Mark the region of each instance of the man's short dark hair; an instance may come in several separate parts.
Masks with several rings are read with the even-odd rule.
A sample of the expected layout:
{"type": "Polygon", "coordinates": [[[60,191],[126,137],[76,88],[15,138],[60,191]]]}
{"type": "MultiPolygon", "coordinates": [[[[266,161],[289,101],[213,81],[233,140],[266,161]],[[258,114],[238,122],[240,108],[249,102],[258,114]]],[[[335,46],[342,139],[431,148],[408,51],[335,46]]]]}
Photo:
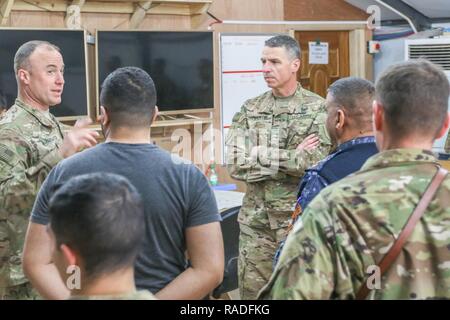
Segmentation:
{"type": "Polygon", "coordinates": [[[335,103],[343,107],[351,118],[355,119],[355,124],[362,128],[367,127],[367,125],[371,125],[372,113],[372,103],[375,97],[375,88],[372,82],[368,81],[368,80],[356,77],[348,77],[337,80],[329,86],[328,91],[331,95],[335,103]]]}
{"type": "Polygon", "coordinates": [[[284,47],[287,51],[291,58],[292,59],[300,59],[301,57],[301,53],[300,48],[298,43],[295,39],[290,36],[286,35],[279,35],[272,37],[265,41],[265,46],[268,47],[273,48],[284,47]]]}
{"type": "Polygon", "coordinates": [[[447,115],[449,94],[449,82],[443,70],[438,66],[426,60],[420,59],[398,64],[390,67],[382,73],[376,84],[376,92],[377,99],[383,106],[385,113],[385,119],[390,134],[400,139],[413,135],[436,136],[443,124],[447,115]]]}
{"type": "Polygon", "coordinates": [[[156,99],[156,90],[154,82],[148,73],[141,69],[136,67],[124,67],[116,70],[107,76],[102,85],[100,97],[100,104],[107,109],[111,118],[111,126],[150,126],[155,111],[156,99]]]}
{"type": "Polygon", "coordinates": [[[20,46],[15,55],[14,60],[14,71],[17,75],[17,71],[21,68],[28,70],[30,67],[29,62],[29,58],[36,49],[41,46],[46,47],[50,50],[55,50],[60,52],[60,48],[52,43],[45,41],[36,40],[32,40],[25,43],[20,46]]]}
{"type": "Polygon", "coordinates": [[[101,275],[125,268],[133,265],[144,235],[144,215],[142,201],[137,191],[126,178],[115,174],[105,173],[95,173],[82,175],[72,178],[62,185],[51,198],[49,205],[50,226],[55,236],[57,245],[65,244],[78,252],[83,259],[85,272],[84,277],[91,280],[101,275]]]}

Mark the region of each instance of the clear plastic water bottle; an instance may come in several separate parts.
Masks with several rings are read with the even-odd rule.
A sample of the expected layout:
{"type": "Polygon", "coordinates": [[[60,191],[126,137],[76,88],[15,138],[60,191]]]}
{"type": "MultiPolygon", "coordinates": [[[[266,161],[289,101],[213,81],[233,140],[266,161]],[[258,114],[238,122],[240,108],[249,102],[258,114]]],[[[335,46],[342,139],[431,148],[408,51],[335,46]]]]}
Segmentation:
{"type": "Polygon", "coordinates": [[[218,183],[218,176],[215,169],[215,163],[211,163],[210,168],[209,177],[209,181],[211,185],[212,186],[216,186],[218,183]]]}

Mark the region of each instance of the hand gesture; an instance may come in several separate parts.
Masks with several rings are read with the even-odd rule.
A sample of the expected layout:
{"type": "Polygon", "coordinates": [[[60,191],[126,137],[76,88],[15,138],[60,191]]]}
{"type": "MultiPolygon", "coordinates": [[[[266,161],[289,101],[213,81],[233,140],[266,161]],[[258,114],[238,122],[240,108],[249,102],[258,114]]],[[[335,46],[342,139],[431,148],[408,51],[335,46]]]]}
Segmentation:
{"type": "Polygon", "coordinates": [[[97,139],[100,135],[95,131],[87,127],[92,123],[92,120],[87,118],[77,120],[77,121],[72,129],[65,135],[62,146],[60,147],[59,151],[62,157],[66,158],[85,148],[91,147],[97,144],[97,139]]]}

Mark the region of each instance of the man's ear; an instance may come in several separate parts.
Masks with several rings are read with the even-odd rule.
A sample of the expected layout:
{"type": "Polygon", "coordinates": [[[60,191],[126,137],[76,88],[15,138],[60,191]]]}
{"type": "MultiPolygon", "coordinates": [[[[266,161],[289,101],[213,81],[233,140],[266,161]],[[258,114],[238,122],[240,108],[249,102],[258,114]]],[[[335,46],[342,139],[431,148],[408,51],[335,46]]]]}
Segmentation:
{"type": "Polygon", "coordinates": [[[20,69],[17,71],[17,75],[20,81],[26,84],[29,84],[29,79],[30,75],[28,71],[24,69],[20,69]]]}
{"type": "Polygon", "coordinates": [[[151,121],[152,124],[156,119],[158,115],[159,111],[158,107],[156,105],[154,108],[154,112],[153,117],[151,121]]]}
{"type": "Polygon", "coordinates": [[[301,64],[301,63],[300,59],[297,58],[295,59],[291,62],[291,66],[292,72],[296,73],[300,68],[301,64]]]}
{"type": "Polygon", "coordinates": [[[447,112],[444,123],[439,131],[437,136],[436,139],[438,139],[444,136],[446,133],[450,125],[450,113],[447,112]]]}
{"type": "Polygon", "coordinates": [[[71,248],[65,244],[61,244],[60,247],[60,249],[64,258],[65,261],[68,266],[73,265],[77,265],[77,263],[79,263],[77,255],[75,251],[71,248]]]}
{"type": "Polygon", "coordinates": [[[110,118],[108,113],[105,107],[104,106],[100,106],[100,114],[99,119],[100,123],[104,126],[110,123],[110,118]]]}
{"type": "Polygon", "coordinates": [[[373,121],[374,131],[380,131],[383,129],[384,113],[384,109],[382,105],[376,100],[374,100],[373,103],[372,107],[373,115],[373,121]]]}
{"type": "Polygon", "coordinates": [[[345,113],[342,109],[338,109],[337,112],[336,127],[336,129],[342,129],[346,123],[347,119],[346,118],[345,113]]]}

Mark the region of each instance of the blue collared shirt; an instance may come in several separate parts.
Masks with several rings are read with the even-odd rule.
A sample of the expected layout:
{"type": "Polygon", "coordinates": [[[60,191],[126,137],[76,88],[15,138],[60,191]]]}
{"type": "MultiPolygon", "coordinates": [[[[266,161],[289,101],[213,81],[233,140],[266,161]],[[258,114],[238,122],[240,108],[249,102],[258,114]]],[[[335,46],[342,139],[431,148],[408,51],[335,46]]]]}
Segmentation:
{"type": "Polygon", "coordinates": [[[375,138],[371,135],[366,137],[361,137],[350,140],[338,146],[335,152],[331,154],[321,161],[314,167],[307,169],[299,186],[298,199],[298,203],[304,211],[308,205],[319,192],[330,184],[337,181],[354,172],[360,169],[366,160],[373,155],[378,152],[375,142],[375,138]]]}
{"type": "MultiPolygon", "coordinates": [[[[359,170],[367,159],[378,152],[374,136],[367,136],[353,139],[339,145],[335,151],[324,159],[319,162],[316,166],[307,169],[299,185],[298,199],[293,216],[287,231],[288,233],[307,206],[321,190],[325,188],[329,185],[359,170]]],[[[281,253],[285,240],[282,240],[275,254],[273,266],[275,266],[281,253]]]]}

